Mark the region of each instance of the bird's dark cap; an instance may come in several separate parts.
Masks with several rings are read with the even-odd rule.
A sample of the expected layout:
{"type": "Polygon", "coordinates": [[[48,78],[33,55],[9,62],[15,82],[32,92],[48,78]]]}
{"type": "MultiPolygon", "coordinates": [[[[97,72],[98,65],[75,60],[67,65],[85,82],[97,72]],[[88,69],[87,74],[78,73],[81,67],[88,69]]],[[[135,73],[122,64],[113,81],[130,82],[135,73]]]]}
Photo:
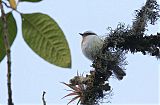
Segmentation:
{"type": "Polygon", "coordinates": [[[86,36],[91,35],[97,35],[97,34],[91,31],[86,31],[83,33],[78,33],[82,36],[86,36]]]}

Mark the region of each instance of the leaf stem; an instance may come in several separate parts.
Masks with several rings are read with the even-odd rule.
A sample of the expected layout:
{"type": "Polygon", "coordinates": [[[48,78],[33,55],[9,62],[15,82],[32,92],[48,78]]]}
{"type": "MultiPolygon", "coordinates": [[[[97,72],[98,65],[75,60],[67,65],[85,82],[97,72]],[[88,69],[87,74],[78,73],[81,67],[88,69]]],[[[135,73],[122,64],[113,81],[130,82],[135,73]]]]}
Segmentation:
{"type": "Polygon", "coordinates": [[[6,15],[3,8],[2,1],[0,1],[0,6],[2,17],[1,15],[2,19],[1,17],[3,25],[3,35],[2,33],[3,37],[3,40],[5,47],[7,58],[7,68],[8,66],[7,71],[7,80],[8,94],[8,105],[14,105],[12,101],[12,96],[11,81],[11,56],[10,51],[11,53],[10,47],[8,35],[9,35],[8,31],[7,22],[6,15]]]}

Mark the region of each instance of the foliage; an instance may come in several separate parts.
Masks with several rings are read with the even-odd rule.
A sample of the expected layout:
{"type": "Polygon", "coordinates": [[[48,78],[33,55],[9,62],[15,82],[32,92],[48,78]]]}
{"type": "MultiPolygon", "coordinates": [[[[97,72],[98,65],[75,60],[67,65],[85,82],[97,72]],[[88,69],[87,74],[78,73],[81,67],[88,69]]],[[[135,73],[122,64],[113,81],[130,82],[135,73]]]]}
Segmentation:
{"type": "Polygon", "coordinates": [[[79,98],[78,103],[80,102],[83,103],[82,101],[84,100],[83,97],[84,99],[84,94],[82,93],[86,93],[85,90],[85,85],[81,84],[83,83],[79,83],[79,84],[74,86],[71,84],[69,84],[62,82],[63,84],[71,88],[73,90],[69,90],[73,92],[63,97],[64,98],[70,96],[75,96],[71,101],[70,99],[70,103],[69,101],[67,105],[79,98]]]}
{"type": "MultiPolygon", "coordinates": [[[[81,95],[80,99],[82,105],[96,105],[100,103],[100,100],[105,98],[106,97],[110,96],[111,92],[111,87],[108,80],[110,77],[114,75],[118,80],[122,80],[125,75],[126,75],[124,71],[125,70],[124,66],[127,64],[125,60],[125,54],[129,52],[133,53],[133,54],[137,52],[142,52],[142,54],[150,54],[151,56],[155,56],[160,59],[160,33],[157,33],[157,35],[144,35],[147,25],[147,23],[154,25],[155,23],[160,17],[159,10],[160,12],[159,6],[156,1],[157,0],[147,0],[145,5],[139,10],[136,10],[136,17],[133,22],[132,27],[127,26],[126,28],[124,24],[118,24],[116,29],[109,28],[110,32],[106,35],[104,43],[100,53],[97,56],[93,62],[92,66],[95,70],[90,71],[90,73],[85,76],[81,76],[77,75],[72,79],[70,79],[70,83],[66,85],[74,90],[74,89],[70,86],[75,87],[79,85],[84,85],[85,87],[82,92],[83,95],[81,95]]],[[[66,96],[70,96],[72,95],[68,95],[66,96]]]]}
{"type": "MultiPolygon", "coordinates": [[[[47,15],[42,13],[33,13],[29,14],[21,13],[17,10],[16,9],[17,5],[15,4],[15,0],[9,0],[10,6],[7,5],[6,1],[1,3],[5,4],[4,5],[13,9],[19,13],[20,13],[22,20],[22,25],[23,37],[26,42],[31,49],[42,58],[52,64],[56,65],[60,67],[69,68],[71,68],[71,57],[70,50],[68,44],[68,43],[63,32],[59,26],[54,19],[47,15]]],[[[12,10],[9,14],[8,12],[7,20],[9,32],[10,37],[9,35],[10,40],[9,41],[11,45],[12,45],[17,33],[17,28],[15,20],[12,14],[12,10]]],[[[2,61],[5,55],[4,44],[1,37],[2,35],[2,23],[0,20],[0,33],[1,31],[0,38],[0,51],[1,49],[0,58],[0,62],[2,61]]],[[[39,2],[43,0],[21,0],[18,2],[24,2],[22,1],[31,2],[39,2]]]]}
{"type": "Polygon", "coordinates": [[[62,67],[71,67],[71,62],[70,64],[71,59],[70,58],[70,54],[68,44],[66,40],[63,32],[55,21],[53,21],[53,19],[47,15],[40,13],[35,13],[31,14],[21,14],[22,18],[22,27],[23,37],[26,42],[30,47],[36,53],[47,61],[53,64],[58,65],[62,67]]]}

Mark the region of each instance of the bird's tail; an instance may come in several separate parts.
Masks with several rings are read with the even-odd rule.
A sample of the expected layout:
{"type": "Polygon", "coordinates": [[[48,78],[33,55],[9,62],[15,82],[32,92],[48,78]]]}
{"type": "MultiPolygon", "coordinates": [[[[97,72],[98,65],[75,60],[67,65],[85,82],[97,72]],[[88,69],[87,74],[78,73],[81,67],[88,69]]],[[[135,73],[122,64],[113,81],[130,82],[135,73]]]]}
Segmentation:
{"type": "Polygon", "coordinates": [[[113,72],[118,80],[122,80],[125,75],[126,77],[126,74],[124,70],[118,66],[116,66],[113,68],[113,72]]]}

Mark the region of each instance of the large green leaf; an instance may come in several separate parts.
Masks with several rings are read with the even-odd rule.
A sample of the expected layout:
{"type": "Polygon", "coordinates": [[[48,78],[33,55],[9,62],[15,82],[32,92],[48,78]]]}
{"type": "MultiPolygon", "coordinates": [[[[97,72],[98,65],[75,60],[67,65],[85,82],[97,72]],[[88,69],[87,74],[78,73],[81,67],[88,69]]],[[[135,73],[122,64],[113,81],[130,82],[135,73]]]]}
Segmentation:
{"type": "MultiPolygon", "coordinates": [[[[11,46],[17,34],[17,27],[16,22],[11,12],[10,12],[6,15],[8,28],[9,36],[9,42],[11,46]]],[[[0,17],[0,63],[2,61],[6,54],[6,53],[3,41],[3,27],[2,20],[0,17]]]]}
{"type": "Polygon", "coordinates": [[[21,3],[23,1],[28,2],[39,2],[43,0],[20,0],[21,3]]]}
{"type": "Polygon", "coordinates": [[[70,68],[71,66],[71,59],[70,50],[66,39],[63,32],[56,22],[50,17],[47,15],[40,13],[34,13],[32,14],[21,14],[22,18],[22,27],[23,37],[26,42],[32,50],[45,60],[49,62],[58,66],[66,68],[70,68]]]}

